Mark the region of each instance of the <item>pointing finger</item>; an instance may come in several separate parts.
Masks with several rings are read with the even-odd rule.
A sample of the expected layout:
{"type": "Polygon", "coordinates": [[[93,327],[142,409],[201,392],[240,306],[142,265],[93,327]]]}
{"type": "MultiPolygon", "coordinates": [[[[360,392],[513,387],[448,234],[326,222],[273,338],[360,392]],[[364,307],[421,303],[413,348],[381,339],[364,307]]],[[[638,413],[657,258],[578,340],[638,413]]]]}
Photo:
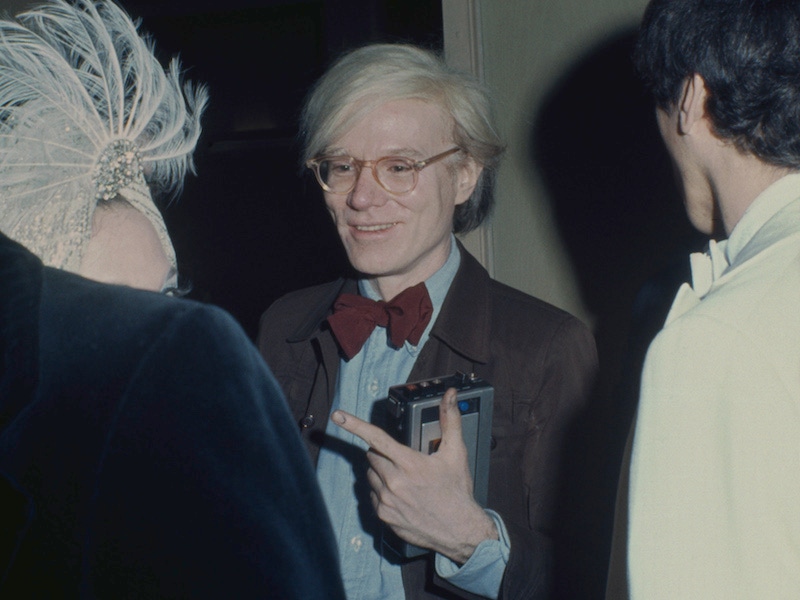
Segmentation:
{"type": "Polygon", "coordinates": [[[336,410],[331,415],[331,419],[339,426],[360,438],[371,448],[376,452],[392,460],[401,452],[408,449],[396,441],[390,435],[380,428],[341,410],[336,410]]]}

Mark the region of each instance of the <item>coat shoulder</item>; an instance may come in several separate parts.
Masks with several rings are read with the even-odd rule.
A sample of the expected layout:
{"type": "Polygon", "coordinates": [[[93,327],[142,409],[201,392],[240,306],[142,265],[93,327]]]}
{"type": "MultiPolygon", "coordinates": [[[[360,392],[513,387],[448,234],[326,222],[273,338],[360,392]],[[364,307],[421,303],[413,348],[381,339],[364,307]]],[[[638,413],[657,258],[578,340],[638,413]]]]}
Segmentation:
{"type": "Polygon", "coordinates": [[[261,322],[273,320],[300,319],[308,316],[310,311],[320,307],[329,307],[340,292],[344,285],[344,280],[340,279],[334,281],[297,290],[287,293],[273,302],[262,315],[261,322]]]}
{"type": "Polygon", "coordinates": [[[279,364],[286,356],[285,352],[287,343],[308,340],[319,332],[336,298],[349,285],[346,280],[340,279],[335,281],[294,291],[279,298],[263,313],[260,319],[257,343],[259,350],[270,365],[279,364]]]}

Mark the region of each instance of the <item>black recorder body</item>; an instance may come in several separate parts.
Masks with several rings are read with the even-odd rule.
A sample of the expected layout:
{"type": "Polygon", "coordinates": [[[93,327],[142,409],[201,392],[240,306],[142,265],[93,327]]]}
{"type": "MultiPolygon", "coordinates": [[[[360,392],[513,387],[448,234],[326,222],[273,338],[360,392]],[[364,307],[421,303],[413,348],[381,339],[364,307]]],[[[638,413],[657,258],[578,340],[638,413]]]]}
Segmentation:
{"type": "MultiPolygon", "coordinates": [[[[481,506],[485,506],[488,492],[489,461],[494,389],[489,383],[473,374],[456,373],[452,375],[399,385],[390,387],[388,397],[387,431],[400,442],[423,453],[431,454],[437,450],[441,439],[441,430],[439,420],[439,406],[446,389],[455,388],[457,392],[457,404],[462,416],[462,432],[468,455],[468,461],[474,484],[474,498],[481,506]]],[[[384,534],[384,544],[400,556],[407,558],[419,556],[428,551],[402,540],[386,526],[384,534]]]]}

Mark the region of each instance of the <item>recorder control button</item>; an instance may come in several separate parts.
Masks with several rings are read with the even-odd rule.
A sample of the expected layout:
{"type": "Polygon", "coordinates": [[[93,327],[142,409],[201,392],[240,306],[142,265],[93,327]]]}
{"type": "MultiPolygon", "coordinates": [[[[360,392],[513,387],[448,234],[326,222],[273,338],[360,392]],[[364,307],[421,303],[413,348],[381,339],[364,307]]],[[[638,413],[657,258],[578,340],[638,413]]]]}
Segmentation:
{"type": "Polygon", "coordinates": [[[307,429],[312,427],[315,423],[315,417],[312,415],[307,415],[300,420],[300,425],[302,429],[307,429]]]}

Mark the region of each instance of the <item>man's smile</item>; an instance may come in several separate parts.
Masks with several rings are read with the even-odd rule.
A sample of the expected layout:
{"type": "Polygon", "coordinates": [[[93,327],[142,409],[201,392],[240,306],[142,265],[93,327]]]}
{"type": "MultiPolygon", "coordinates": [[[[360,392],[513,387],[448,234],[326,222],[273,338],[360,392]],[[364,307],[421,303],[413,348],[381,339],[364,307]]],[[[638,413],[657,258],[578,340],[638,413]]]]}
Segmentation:
{"type": "Polygon", "coordinates": [[[398,223],[394,222],[392,223],[379,224],[371,225],[359,225],[355,224],[350,226],[359,231],[370,232],[387,230],[395,226],[398,223]]]}

